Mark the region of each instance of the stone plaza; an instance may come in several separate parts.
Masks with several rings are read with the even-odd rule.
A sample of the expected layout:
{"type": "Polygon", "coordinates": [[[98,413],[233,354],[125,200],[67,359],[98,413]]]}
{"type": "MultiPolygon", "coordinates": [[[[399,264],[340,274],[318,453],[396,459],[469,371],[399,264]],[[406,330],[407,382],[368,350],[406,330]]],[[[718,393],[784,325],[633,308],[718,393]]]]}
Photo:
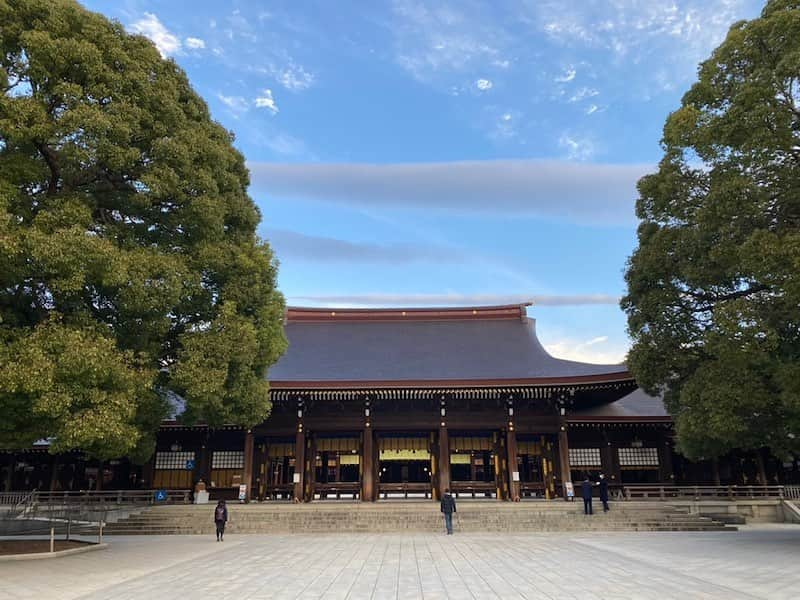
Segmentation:
{"type": "Polygon", "coordinates": [[[230,535],[220,544],[210,536],[109,536],[106,550],[52,559],[0,563],[0,600],[136,599],[185,598],[234,599],[289,598],[458,599],[520,598],[539,599],[633,599],[760,598],[774,600],[797,597],[800,586],[800,528],[790,525],[743,526],[738,532],[634,533],[466,534],[450,536],[429,534],[230,535]]]}

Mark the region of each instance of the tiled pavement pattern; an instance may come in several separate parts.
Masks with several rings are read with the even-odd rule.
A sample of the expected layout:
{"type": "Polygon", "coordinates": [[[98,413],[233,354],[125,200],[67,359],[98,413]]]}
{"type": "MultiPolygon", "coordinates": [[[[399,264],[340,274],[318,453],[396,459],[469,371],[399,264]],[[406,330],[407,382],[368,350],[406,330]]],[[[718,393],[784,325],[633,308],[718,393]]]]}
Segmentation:
{"type": "Polygon", "coordinates": [[[468,534],[451,536],[427,534],[334,534],[330,535],[230,536],[223,543],[197,536],[129,537],[109,538],[111,549],[52,560],[0,563],[0,599],[91,599],[146,600],[162,598],[247,599],[329,598],[424,599],[555,598],[605,599],[797,598],[800,591],[800,526],[774,526],[745,527],[736,533],[626,533],[570,534],[468,534]]]}

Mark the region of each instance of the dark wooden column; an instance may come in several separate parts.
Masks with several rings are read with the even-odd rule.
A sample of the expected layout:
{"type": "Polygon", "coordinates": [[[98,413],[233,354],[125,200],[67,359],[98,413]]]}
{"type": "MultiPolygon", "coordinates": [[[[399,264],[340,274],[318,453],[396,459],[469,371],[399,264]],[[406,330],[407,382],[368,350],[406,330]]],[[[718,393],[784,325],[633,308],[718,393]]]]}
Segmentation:
{"type": "Polygon", "coordinates": [[[362,479],[361,500],[368,502],[376,500],[376,491],[375,487],[376,477],[376,466],[374,446],[374,436],[371,426],[364,428],[362,436],[362,446],[361,465],[362,479]]]}
{"type": "Polygon", "coordinates": [[[509,498],[512,501],[519,501],[520,497],[520,480],[518,468],[517,453],[518,455],[516,432],[510,426],[506,433],[506,444],[508,468],[509,498]]]}
{"type": "Polygon", "coordinates": [[[314,500],[316,477],[317,452],[315,434],[307,434],[306,445],[306,472],[304,476],[305,482],[305,493],[304,495],[305,501],[310,502],[314,500]]]}
{"type": "Polygon", "coordinates": [[[449,438],[448,430],[444,421],[442,421],[439,429],[438,442],[438,454],[437,465],[439,477],[438,480],[438,489],[440,499],[445,490],[450,489],[450,461],[449,438]]]}
{"type": "Polygon", "coordinates": [[[57,454],[52,457],[51,465],[50,482],[49,488],[51,492],[56,490],[57,485],[58,481],[59,459],[59,455],[57,454]]]}
{"type": "Polygon", "coordinates": [[[294,487],[293,496],[294,502],[300,502],[304,501],[304,478],[306,467],[306,442],[305,433],[300,424],[296,435],[295,456],[295,463],[293,479],[294,487]]]}
{"type": "Polygon", "coordinates": [[[566,422],[562,419],[559,427],[558,440],[559,465],[562,483],[562,494],[565,500],[567,499],[566,488],[566,483],[571,483],[571,472],[569,458],[569,448],[566,422]]]}
{"type": "MultiPolygon", "coordinates": [[[[663,483],[674,484],[675,480],[672,461],[672,449],[670,441],[667,435],[665,435],[660,444],[659,460],[660,468],[660,478],[663,483]]],[[[719,471],[717,467],[716,475],[716,485],[719,485],[719,471]]],[[[715,462],[715,463],[718,468],[718,463],[715,462]]]]}
{"type": "Polygon", "coordinates": [[[252,493],[253,487],[253,471],[254,449],[254,437],[252,431],[248,429],[245,433],[244,440],[244,457],[243,480],[247,487],[246,490],[245,502],[249,502],[253,495],[252,493]]]}
{"type": "Polygon", "coordinates": [[[142,484],[144,489],[154,489],[155,457],[155,450],[153,454],[149,460],[142,465],[142,484]]]}
{"type": "Polygon", "coordinates": [[[104,461],[98,459],[97,475],[96,479],[95,486],[96,491],[102,491],[103,487],[104,469],[104,461]]]}
{"type": "Polygon", "coordinates": [[[14,469],[16,465],[16,461],[14,453],[8,453],[8,469],[5,480],[4,485],[4,492],[10,492],[12,487],[14,469]]]}

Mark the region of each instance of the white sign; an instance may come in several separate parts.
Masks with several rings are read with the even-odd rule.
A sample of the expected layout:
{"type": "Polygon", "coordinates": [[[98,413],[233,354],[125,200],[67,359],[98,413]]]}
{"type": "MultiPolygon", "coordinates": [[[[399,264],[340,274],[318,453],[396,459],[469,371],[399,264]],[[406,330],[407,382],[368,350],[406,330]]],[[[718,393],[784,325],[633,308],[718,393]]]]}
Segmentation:
{"type": "Polygon", "coordinates": [[[567,481],[569,482],[564,482],[566,497],[571,498],[575,497],[574,496],[574,487],[572,481],[567,481]]]}
{"type": "Polygon", "coordinates": [[[513,471],[512,474],[512,481],[517,482],[521,481],[520,480],[520,475],[518,471],[513,471]]]}
{"type": "Polygon", "coordinates": [[[245,484],[240,484],[239,487],[239,492],[238,499],[243,502],[246,498],[247,492],[247,485],[245,484]]]}
{"type": "Polygon", "coordinates": [[[294,473],[293,476],[293,483],[298,484],[296,483],[300,483],[301,479],[300,478],[300,473],[294,473]]]}

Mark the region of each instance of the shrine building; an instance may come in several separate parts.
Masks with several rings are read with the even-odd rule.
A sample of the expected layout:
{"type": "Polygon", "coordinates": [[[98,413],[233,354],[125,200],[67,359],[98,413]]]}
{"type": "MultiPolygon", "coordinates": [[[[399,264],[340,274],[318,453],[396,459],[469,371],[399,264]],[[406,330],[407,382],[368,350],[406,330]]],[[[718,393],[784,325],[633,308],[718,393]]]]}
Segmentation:
{"type": "Polygon", "coordinates": [[[542,347],[525,304],[487,307],[378,309],[288,308],[285,320],[288,350],[268,372],[272,410],[268,420],[248,431],[233,426],[215,429],[182,424],[178,413],[160,426],[155,457],[141,468],[123,459],[101,463],[87,459],[78,452],[54,457],[48,454],[46,441],[26,452],[5,453],[10,459],[3,464],[5,489],[192,489],[201,478],[214,498],[237,498],[241,488],[248,499],[309,501],[343,498],[373,501],[395,498],[438,498],[447,487],[459,496],[509,500],[564,497],[573,482],[605,473],[613,490],[626,484],[779,483],[798,474],[797,460],[787,466],[767,453],[733,454],[727,460],[690,463],[674,452],[672,421],[661,401],[642,392],[624,364],[598,365],[554,358],[542,347]]]}

